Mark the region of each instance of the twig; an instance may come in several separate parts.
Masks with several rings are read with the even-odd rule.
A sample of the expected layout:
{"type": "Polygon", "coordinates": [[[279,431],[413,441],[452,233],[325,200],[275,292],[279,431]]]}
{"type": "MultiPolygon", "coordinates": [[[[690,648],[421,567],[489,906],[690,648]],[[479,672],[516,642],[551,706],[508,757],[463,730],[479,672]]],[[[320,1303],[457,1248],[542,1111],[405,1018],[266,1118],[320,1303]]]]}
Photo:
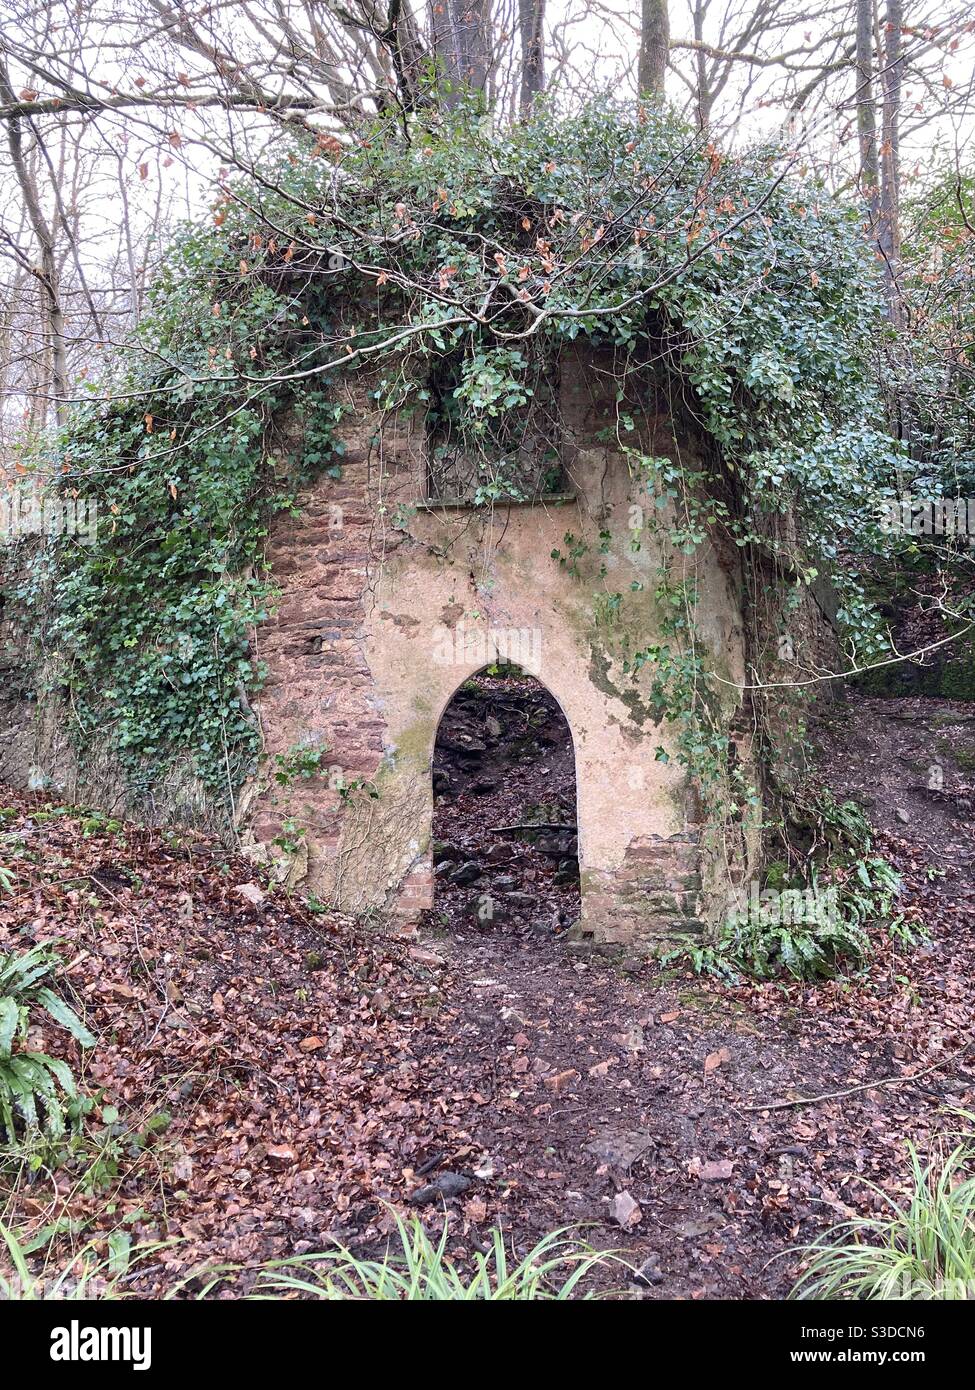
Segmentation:
{"type": "Polygon", "coordinates": [[[747,1112],[779,1110],[787,1108],[816,1104],[826,1100],[842,1098],[864,1091],[892,1085],[915,1082],[949,1064],[956,1061],[975,1044],[975,1038],[972,1038],[953,1054],[916,1073],[908,1075],[901,1074],[863,1083],[859,1085],[811,1097],[802,1097],[791,1100],[783,1100],[754,1105],[738,1106],[739,1110],[747,1112]]]}
{"type": "Polygon", "coordinates": [[[420,1178],[432,1171],[442,1163],[445,1157],[444,1152],[439,1152],[415,1170],[415,1177],[420,1178]]]}
{"type": "Polygon", "coordinates": [[[576,833],[576,826],[572,824],[543,822],[486,827],[486,833],[527,830],[547,830],[570,831],[574,834],[576,833]]]}

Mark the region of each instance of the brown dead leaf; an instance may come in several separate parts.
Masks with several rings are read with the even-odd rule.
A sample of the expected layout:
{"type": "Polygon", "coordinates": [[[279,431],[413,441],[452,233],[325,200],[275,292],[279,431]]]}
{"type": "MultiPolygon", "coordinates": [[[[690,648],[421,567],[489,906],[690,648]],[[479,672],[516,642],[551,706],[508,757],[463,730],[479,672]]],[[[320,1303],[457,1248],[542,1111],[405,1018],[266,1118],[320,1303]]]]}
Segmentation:
{"type": "Polygon", "coordinates": [[[464,1211],[466,1219],[474,1224],[480,1224],[487,1218],[487,1204],[481,1197],[471,1197],[464,1205],[464,1211]]]}
{"type": "Polygon", "coordinates": [[[568,1069],[544,1078],[544,1085],[554,1093],[559,1094],[575,1081],[579,1079],[579,1072],[574,1069],[568,1069]]]}
{"type": "Polygon", "coordinates": [[[268,1164],[273,1168],[279,1169],[292,1166],[297,1162],[297,1155],[290,1145],[271,1145],[267,1147],[266,1156],[268,1164]]]}

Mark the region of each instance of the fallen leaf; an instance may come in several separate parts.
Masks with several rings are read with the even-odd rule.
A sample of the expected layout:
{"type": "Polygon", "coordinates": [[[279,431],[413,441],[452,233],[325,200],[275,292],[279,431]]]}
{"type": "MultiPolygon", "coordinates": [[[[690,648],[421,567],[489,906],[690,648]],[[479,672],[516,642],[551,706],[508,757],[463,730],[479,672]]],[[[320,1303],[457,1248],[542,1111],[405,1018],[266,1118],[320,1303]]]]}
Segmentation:
{"type": "Polygon", "coordinates": [[[718,1160],[705,1163],[700,1166],[698,1175],[704,1182],[728,1180],[733,1176],[734,1164],[732,1160],[718,1160]]]}
{"type": "Polygon", "coordinates": [[[471,1197],[464,1205],[464,1212],[467,1219],[473,1223],[478,1224],[484,1221],[487,1215],[487,1203],[480,1197],[471,1197]]]}
{"type": "Polygon", "coordinates": [[[255,883],[249,882],[236,887],[235,891],[237,895],[255,907],[262,905],[264,903],[266,895],[262,889],[255,883]]]}
{"type": "Polygon", "coordinates": [[[579,1079],[579,1073],[574,1069],[568,1069],[544,1078],[544,1085],[558,1095],[575,1080],[579,1079]]]}
{"type": "Polygon", "coordinates": [[[297,1156],[293,1148],[288,1145],[272,1145],[267,1147],[266,1155],[269,1165],[274,1168],[282,1168],[294,1165],[297,1161],[297,1156]]]}

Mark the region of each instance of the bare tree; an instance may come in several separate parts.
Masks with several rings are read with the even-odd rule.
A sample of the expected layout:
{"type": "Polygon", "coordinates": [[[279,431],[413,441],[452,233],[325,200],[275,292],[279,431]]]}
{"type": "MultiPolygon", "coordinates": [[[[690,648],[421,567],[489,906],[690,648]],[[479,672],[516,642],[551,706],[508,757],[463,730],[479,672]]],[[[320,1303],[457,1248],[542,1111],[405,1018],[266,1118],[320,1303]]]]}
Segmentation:
{"type": "MultiPolygon", "coordinates": [[[[39,264],[33,264],[23,250],[15,244],[10,245],[14,255],[37,280],[42,288],[45,348],[50,360],[51,393],[59,422],[64,420],[64,406],[69,393],[69,384],[65,326],[61,289],[61,279],[57,262],[54,233],[44,210],[34,168],[30,164],[24,138],[25,118],[17,116],[6,123],[6,134],[11,163],[23,201],[23,206],[39,252],[39,264]]],[[[0,60],[0,97],[6,104],[15,100],[6,63],[0,60]]]]}
{"type": "Polygon", "coordinates": [[[39,429],[85,377],[98,378],[101,345],[122,342],[141,313],[146,280],[166,227],[177,214],[197,215],[227,170],[251,168],[262,151],[298,127],[314,138],[326,160],[378,117],[397,123],[405,138],[437,119],[436,70],[449,82],[448,105],[468,86],[482,92],[492,121],[524,118],[543,89],[568,102],[610,90],[670,100],[705,134],[732,143],[767,134],[786,138],[834,189],[864,197],[870,231],[888,271],[893,313],[897,312],[901,178],[919,144],[972,119],[972,84],[949,79],[975,47],[975,32],[965,0],[826,0],[813,18],[798,0],[564,0],[556,10],[541,0],[238,0],[201,7],[184,0],[112,0],[111,6],[75,6],[64,0],[32,0],[2,36],[0,174],[10,192],[0,208],[2,437],[13,439],[17,420],[39,429]]]}
{"type": "Polygon", "coordinates": [[[902,0],[888,0],[882,48],[884,63],[880,163],[881,187],[877,237],[879,249],[884,261],[892,319],[900,320],[901,303],[897,285],[900,255],[900,132],[903,53],[902,48],[902,29],[903,23],[902,0]]]}

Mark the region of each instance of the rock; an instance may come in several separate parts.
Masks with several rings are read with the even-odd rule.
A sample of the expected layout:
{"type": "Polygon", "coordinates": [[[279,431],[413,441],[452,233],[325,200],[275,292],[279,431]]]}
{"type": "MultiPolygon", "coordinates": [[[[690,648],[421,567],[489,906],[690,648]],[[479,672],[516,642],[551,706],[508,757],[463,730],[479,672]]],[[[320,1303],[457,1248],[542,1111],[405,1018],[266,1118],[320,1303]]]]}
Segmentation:
{"type": "Polygon", "coordinates": [[[513,847],[509,843],[500,842],[491,846],[486,852],[484,856],[485,861],[489,863],[506,863],[511,861],[515,852],[513,847]]]}
{"type": "Polygon", "coordinates": [[[271,860],[269,848],[267,844],[254,838],[253,832],[248,830],[242,836],[240,844],[240,851],[243,857],[253,864],[261,866],[267,866],[271,860]]]}
{"type": "Polygon", "coordinates": [[[424,1205],[439,1199],[449,1199],[463,1194],[471,1185],[471,1180],[463,1175],[458,1173],[447,1171],[440,1174],[434,1182],[417,1190],[408,1200],[415,1205],[424,1205]]]}
{"type": "Polygon", "coordinates": [[[163,1021],[165,1026],[173,1030],[182,1031],[188,1030],[192,1028],[192,1022],[185,1012],[175,1009],[166,1015],[163,1021]]]}
{"type": "Polygon", "coordinates": [[[728,1216],[722,1211],[713,1211],[697,1217],[684,1218],[675,1222],[671,1228],[676,1234],[693,1239],[701,1237],[713,1231],[723,1229],[728,1223],[728,1216]]]}
{"type": "Polygon", "coordinates": [[[269,1166],[279,1170],[293,1166],[297,1161],[297,1156],[293,1148],[287,1145],[269,1145],[266,1151],[266,1157],[269,1166]]]}
{"type": "Polygon", "coordinates": [[[617,1043],[630,1053],[637,1053],[643,1050],[645,1046],[645,1037],[643,1028],[637,1023],[633,1022],[625,1033],[613,1035],[613,1041],[617,1043]]]}
{"type": "Polygon", "coordinates": [[[720,1160],[705,1163],[701,1165],[698,1175],[704,1182],[729,1180],[732,1176],[735,1167],[732,1160],[720,1160]]]}
{"type": "Polygon", "coordinates": [[[480,892],[473,898],[468,900],[466,907],[467,915],[473,918],[479,928],[486,930],[491,927],[498,914],[498,902],[490,893],[480,892]]]}
{"type": "Polygon", "coordinates": [[[568,1069],[551,1076],[545,1076],[544,1085],[549,1089],[558,1094],[565,1090],[575,1080],[579,1079],[579,1072],[574,1069],[568,1069]]]}
{"type": "Polygon", "coordinates": [[[434,968],[442,966],[444,962],[443,958],[434,952],[418,947],[414,947],[409,950],[409,954],[410,958],[419,964],[434,968]]]}
{"type": "Polygon", "coordinates": [[[628,1191],[623,1190],[615,1195],[610,1204],[610,1217],[624,1229],[631,1229],[642,1221],[642,1212],[638,1204],[628,1191]]]}
{"type": "Polygon", "coordinates": [[[458,732],[445,735],[441,733],[438,742],[440,746],[448,751],[457,753],[466,757],[477,757],[487,751],[487,746],[484,741],[464,732],[458,732]]]}
{"type": "Polygon", "coordinates": [[[481,876],[481,866],[472,860],[462,864],[450,874],[450,881],[455,884],[466,885],[476,882],[481,876]]]}
{"type": "Polygon", "coordinates": [[[600,1162],[621,1170],[628,1170],[632,1164],[652,1147],[655,1141],[653,1135],[646,1131],[613,1131],[603,1133],[586,1146],[586,1151],[596,1157],[600,1162]]]}
{"type": "Polygon", "coordinates": [[[519,891],[514,891],[505,893],[505,900],[507,905],[513,909],[526,908],[530,908],[535,905],[536,899],[535,895],[519,891]]]}
{"type": "Polygon", "coordinates": [[[663,1283],[666,1277],[659,1267],[659,1255],[654,1252],[646,1258],[637,1271],[633,1274],[631,1282],[642,1287],[651,1287],[663,1283]]]}
{"type": "Polygon", "coordinates": [[[907,810],[901,807],[896,808],[896,813],[898,820],[905,824],[909,822],[910,816],[907,810]]]}

